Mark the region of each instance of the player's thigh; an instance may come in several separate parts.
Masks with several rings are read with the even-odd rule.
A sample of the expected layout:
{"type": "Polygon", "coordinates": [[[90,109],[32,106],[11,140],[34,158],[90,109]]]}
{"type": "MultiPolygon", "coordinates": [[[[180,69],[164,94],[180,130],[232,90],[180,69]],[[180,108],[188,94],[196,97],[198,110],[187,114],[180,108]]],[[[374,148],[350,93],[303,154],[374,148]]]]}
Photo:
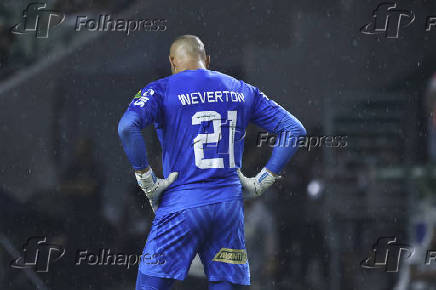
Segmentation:
{"type": "Polygon", "coordinates": [[[198,238],[192,234],[192,230],[190,224],[187,220],[185,211],[178,212],[155,217],[144,249],[140,260],[139,271],[145,275],[182,280],[185,278],[192,260],[195,255],[198,245],[198,238]]]}
{"type": "Polygon", "coordinates": [[[247,257],[244,235],[244,222],[243,203],[240,199],[235,201],[225,202],[216,204],[213,210],[214,217],[211,225],[211,231],[206,240],[203,244],[199,252],[200,256],[205,268],[205,272],[208,277],[209,281],[227,281],[235,284],[248,285],[250,280],[249,275],[249,267],[247,257]]]}

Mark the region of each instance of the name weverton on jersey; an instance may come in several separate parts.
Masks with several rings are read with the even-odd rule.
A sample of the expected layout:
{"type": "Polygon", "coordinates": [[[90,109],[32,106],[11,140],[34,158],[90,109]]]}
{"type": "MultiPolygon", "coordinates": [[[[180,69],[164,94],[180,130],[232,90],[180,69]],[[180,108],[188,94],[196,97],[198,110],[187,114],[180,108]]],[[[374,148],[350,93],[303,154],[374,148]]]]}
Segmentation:
{"type": "Polygon", "coordinates": [[[180,101],[183,106],[188,105],[193,105],[202,103],[225,102],[245,102],[245,97],[243,93],[236,92],[232,91],[207,91],[203,92],[195,92],[184,94],[179,94],[178,97],[180,101]]]}

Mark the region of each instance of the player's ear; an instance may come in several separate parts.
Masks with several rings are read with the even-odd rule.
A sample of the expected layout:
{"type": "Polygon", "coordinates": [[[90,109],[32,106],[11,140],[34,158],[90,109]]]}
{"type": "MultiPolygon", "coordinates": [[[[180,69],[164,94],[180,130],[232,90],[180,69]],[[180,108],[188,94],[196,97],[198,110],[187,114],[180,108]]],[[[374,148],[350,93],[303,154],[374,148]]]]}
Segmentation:
{"type": "Polygon", "coordinates": [[[209,69],[210,63],[210,55],[206,55],[205,65],[207,69],[209,69]]]}
{"type": "Polygon", "coordinates": [[[174,74],[175,72],[175,70],[174,57],[173,58],[170,54],[169,56],[169,60],[171,68],[171,70],[174,74]]]}

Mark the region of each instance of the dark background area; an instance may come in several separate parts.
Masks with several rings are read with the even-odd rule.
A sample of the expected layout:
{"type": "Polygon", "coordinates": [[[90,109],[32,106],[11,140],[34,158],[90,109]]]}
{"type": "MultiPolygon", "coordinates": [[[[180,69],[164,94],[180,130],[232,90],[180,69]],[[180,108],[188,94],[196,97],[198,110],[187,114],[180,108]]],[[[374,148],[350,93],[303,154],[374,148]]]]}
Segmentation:
{"type": "MultiPolygon", "coordinates": [[[[384,34],[367,35],[360,32],[362,26],[372,21],[372,15],[380,1],[335,0],[331,1],[124,1],[104,0],[94,1],[47,1],[47,8],[65,13],[65,22],[51,28],[48,39],[36,38],[33,32],[20,35],[10,33],[10,28],[23,20],[23,11],[30,1],[2,1],[0,8],[0,289],[134,289],[137,267],[75,265],[78,250],[83,249],[95,253],[104,248],[116,253],[141,254],[153,215],[144,196],[138,187],[117,135],[117,123],[135,93],[149,82],[169,75],[168,50],[174,38],[182,34],[196,34],[202,39],[212,60],[211,69],[226,73],[256,86],[300,119],[311,136],[345,136],[348,144],[343,148],[321,147],[313,149],[301,148],[283,172],[283,179],[261,198],[246,205],[248,257],[252,266],[253,289],[433,289],[436,284],[418,273],[428,272],[436,278],[436,271],[430,266],[423,268],[424,260],[413,262],[405,259],[398,273],[388,273],[381,269],[365,269],[360,266],[379,237],[396,236],[400,242],[419,249],[431,246],[435,207],[436,122],[434,118],[436,89],[436,30],[425,32],[427,16],[436,15],[436,3],[432,1],[397,1],[398,9],[412,10],[416,18],[412,25],[401,28],[399,38],[386,38],[384,34]],[[51,264],[47,273],[11,268],[9,262],[23,254],[22,247],[31,236],[46,236],[48,243],[65,247],[65,256],[51,264]],[[121,19],[166,19],[166,31],[108,32],[74,31],[76,16],[96,17],[102,14],[121,19]],[[248,220],[248,216],[263,216],[262,221],[248,220]]],[[[268,146],[256,147],[257,134],[261,128],[249,127],[245,147],[243,172],[252,177],[264,166],[271,150],[268,146]]],[[[161,175],[160,149],[153,131],[150,127],[145,133],[149,158],[153,169],[161,175]]],[[[206,289],[204,277],[193,271],[185,283],[178,283],[175,289],[206,289]]]]}

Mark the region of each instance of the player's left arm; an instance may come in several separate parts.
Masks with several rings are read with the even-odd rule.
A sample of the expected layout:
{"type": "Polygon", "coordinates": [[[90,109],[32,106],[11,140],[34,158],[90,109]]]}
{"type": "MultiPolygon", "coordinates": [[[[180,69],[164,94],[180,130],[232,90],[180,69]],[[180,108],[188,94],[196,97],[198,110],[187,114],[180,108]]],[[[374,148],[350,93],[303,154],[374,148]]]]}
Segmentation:
{"type": "Polygon", "coordinates": [[[260,127],[268,131],[277,135],[278,140],[270,158],[265,167],[253,178],[248,178],[243,175],[239,169],[238,172],[242,185],[246,189],[245,196],[249,198],[259,196],[278,179],[282,177],[278,175],[298,149],[297,142],[298,138],[306,136],[306,130],[300,121],[276,102],[270,99],[256,88],[255,89],[251,121],[260,127]]]}
{"type": "Polygon", "coordinates": [[[306,130],[300,121],[288,111],[274,101],[270,99],[262,93],[263,96],[259,106],[263,108],[261,117],[254,120],[257,125],[265,129],[270,133],[276,134],[278,139],[277,144],[273,150],[270,158],[265,167],[269,171],[274,175],[278,175],[296,152],[298,149],[297,143],[298,138],[306,136],[306,130]]]}
{"type": "Polygon", "coordinates": [[[146,194],[154,211],[158,209],[159,199],[164,190],[174,182],[178,174],[175,172],[171,173],[166,179],[160,179],[156,177],[149,165],[147,158],[146,147],[141,130],[153,122],[158,122],[162,104],[162,90],[160,86],[156,85],[149,85],[137,93],[126,111],[119,122],[118,127],[118,133],[122,143],[125,152],[131,164],[135,171],[135,176],[140,187],[146,194]]]}

